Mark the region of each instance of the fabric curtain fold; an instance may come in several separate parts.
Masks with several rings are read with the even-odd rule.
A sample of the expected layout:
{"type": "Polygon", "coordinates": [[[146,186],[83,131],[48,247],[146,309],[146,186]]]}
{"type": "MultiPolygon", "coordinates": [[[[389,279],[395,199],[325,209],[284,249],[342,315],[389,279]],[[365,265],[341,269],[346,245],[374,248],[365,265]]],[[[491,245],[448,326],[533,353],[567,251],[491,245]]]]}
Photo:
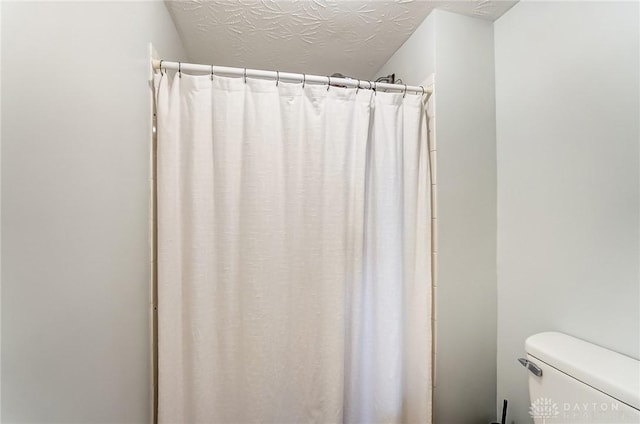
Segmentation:
{"type": "Polygon", "coordinates": [[[431,421],[431,369],[430,191],[426,123],[421,96],[396,94],[301,84],[181,74],[182,77],[157,74],[155,82],[158,123],[158,415],[160,423],[426,423],[431,421]]]}

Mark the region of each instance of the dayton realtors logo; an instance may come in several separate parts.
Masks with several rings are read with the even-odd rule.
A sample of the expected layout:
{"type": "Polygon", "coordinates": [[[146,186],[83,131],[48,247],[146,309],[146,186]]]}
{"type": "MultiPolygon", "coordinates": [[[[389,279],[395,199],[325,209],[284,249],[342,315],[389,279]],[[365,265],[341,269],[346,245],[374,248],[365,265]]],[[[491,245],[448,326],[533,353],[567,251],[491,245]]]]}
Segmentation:
{"type": "Polygon", "coordinates": [[[548,398],[538,398],[531,404],[529,414],[535,419],[542,420],[543,424],[547,422],[547,420],[557,417],[560,413],[559,407],[552,399],[548,398]]]}
{"type": "Polygon", "coordinates": [[[535,420],[536,424],[544,424],[549,423],[555,419],[559,419],[563,422],[573,422],[583,424],[589,422],[637,422],[631,420],[634,416],[629,415],[620,409],[620,405],[617,401],[612,403],[600,402],[584,403],[566,402],[559,404],[549,398],[542,397],[535,400],[531,405],[529,409],[529,413],[535,420]]]}

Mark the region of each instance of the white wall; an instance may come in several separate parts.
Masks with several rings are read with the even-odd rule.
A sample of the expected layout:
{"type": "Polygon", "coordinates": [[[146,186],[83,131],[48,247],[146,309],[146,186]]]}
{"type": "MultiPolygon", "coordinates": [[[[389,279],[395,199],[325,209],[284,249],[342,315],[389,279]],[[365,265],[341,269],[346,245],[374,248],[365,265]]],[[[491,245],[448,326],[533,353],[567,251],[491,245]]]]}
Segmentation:
{"type": "Polygon", "coordinates": [[[436,13],[432,12],[425,19],[419,27],[414,32],[411,36],[376,73],[376,77],[389,75],[396,72],[396,78],[402,78],[403,81],[409,85],[418,85],[425,81],[428,76],[435,73],[435,17],[436,13]]]}
{"type": "Polygon", "coordinates": [[[640,359],[639,186],[639,6],[637,2],[520,2],[495,23],[498,197],[498,400],[506,396],[511,402],[509,423],[532,423],[528,415],[527,373],[515,360],[524,353],[524,340],[528,335],[547,330],[561,331],[640,359]]]}
{"type": "Polygon", "coordinates": [[[485,423],[495,418],[496,380],[495,356],[496,346],[496,286],[495,263],[496,221],[496,192],[493,24],[489,22],[438,10],[432,13],[412,36],[377,74],[381,75],[394,72],[408,84],[420,84],[430,73],[435,72],[435,93],[437,133],[437,226],[436,327],[436,350],[435,423],[485,423]]]}
{"type": "Polygon", "coordinates": [[[493,405],[495,404],[496,296],[495,256],[496,230],[496,199],[495,132],[493,35],[493,23],[445,12],[436,12],[436,104],[438,151],[438,227],[437,352],[436,423],[485,423],[495,418],[493,405]]]}
{"type": "MultiPolygon", "coordinates": [[[[1,241],[2,237],[1,224],[0,226],[0,424],[2,421],[2,398],[1,391],[2,383],[1,385],[2,373],[2,342],[1,338],[2,318],[1,320],[2,312],[2,298],[1,294],[2,290],[2,265],[1,241]]],[[[0,100],[0,188],[1,188],[1,151],[2,129],[2,101],[0,100]]],[[[0,64],[1,66],[2,50],[2,32],[0,29],[0,64]]],[[[1,88],[2,84],[2,68],[0,65],[0,98],[2,100],[2,92],[1,88]]],[[[0,1],[0,26],[2,21],[2,6],[3,2],[0,1]]],[[[0,224],[1,222],[2,209],[1,204],[2,198],[0,189],[0,224]]]]}
{"type": "Polygon", "coordinates": [[[146,423],[150,421],[149,272],[149,122],[148,45],[150,41],[167,57],[184,58],[182,47],[163,2],[2,2],[2,330],[2,422],[146,423]]]}

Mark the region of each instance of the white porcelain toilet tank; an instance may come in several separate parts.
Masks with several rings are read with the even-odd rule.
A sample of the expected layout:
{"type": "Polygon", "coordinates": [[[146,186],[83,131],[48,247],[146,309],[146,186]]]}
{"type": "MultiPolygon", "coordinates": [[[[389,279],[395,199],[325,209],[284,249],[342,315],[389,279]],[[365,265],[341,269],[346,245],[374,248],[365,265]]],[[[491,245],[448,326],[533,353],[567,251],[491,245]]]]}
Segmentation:
{"type": "Polygon", "coordinates": [[[640,361],[571,336],[556,332],[547,332],[530,336],[525,343],[527,358],[518,359],[529,371],[529,390],[531,402],[530,413],[536,424],[569,423],[605,423],[609,424],[640,423],[640,361]]]}

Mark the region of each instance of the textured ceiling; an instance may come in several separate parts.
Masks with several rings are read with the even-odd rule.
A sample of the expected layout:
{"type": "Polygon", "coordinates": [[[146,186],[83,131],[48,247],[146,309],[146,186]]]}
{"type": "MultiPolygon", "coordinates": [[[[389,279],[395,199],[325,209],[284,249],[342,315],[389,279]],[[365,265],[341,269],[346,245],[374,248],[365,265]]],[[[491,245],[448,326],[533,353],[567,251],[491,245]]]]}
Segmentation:
{"type": "Polygon", "coordinates": [[[336,72],[363,79],[372,79],[377,71],[405,41],[435,7],[489,20],[495,20],[513,5],[516,1],[471,0],[467,1],[391,0],[371,0],[367,1],[345,0],[166,0],[166,5],[172,16],[187,51],[190,61],[197,63],[324,75],[330,75],[336,72]]]}

